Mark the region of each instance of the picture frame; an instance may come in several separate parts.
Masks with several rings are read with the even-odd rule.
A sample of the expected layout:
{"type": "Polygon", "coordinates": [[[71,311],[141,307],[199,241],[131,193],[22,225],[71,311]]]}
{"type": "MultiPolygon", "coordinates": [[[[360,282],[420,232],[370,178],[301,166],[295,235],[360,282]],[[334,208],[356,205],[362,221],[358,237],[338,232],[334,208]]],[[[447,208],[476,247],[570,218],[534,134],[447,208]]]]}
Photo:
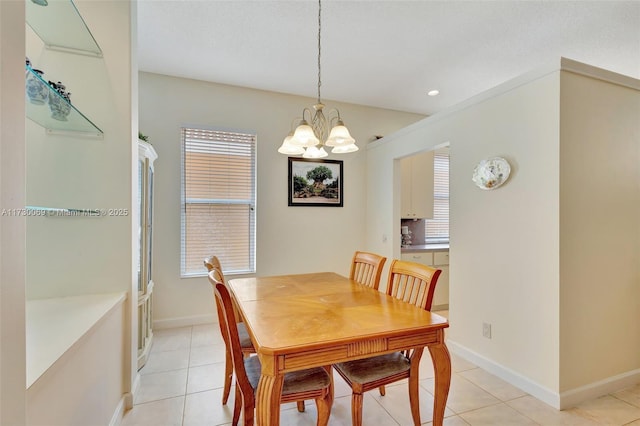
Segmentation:
{"type": "Polygon", "coordinates": [[[288,157],[288,206],[343,207],[343,175],[343,161],[337,160],[311,159],[288,157]]]}

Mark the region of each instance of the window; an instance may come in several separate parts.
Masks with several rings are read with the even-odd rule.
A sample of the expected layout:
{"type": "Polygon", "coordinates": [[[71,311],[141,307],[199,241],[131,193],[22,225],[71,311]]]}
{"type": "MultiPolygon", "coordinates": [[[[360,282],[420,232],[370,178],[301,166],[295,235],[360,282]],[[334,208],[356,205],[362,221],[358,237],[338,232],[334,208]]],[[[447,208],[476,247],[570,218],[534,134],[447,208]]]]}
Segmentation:
{"type": "Polygon", "coordinates": [[[256,160],[256,135],[229,131],[188,128],[182,128],[182,161],[181,246],[181,277],[200,276],[207,274],[202,260],[211,255],[216,255],[220,260],[226,274],[255,272],[255,214],[256,194],[255,190],[256,160]]]}
{"type": "Polygon", "coordinates": [[[433,219],[425,219],[425,239],[427,243],[444,242],[449,242],[449,149],[445,148],[434,151],[434,212],[433,219]]]}

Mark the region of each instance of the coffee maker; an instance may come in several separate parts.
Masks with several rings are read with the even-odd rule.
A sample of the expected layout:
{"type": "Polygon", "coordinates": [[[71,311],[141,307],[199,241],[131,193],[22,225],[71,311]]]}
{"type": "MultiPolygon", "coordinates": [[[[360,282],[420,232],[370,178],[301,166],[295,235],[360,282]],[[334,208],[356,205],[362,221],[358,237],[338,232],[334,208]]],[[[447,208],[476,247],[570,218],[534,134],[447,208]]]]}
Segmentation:
{"type": "Polygon", "coordinates": [[[402,247],[406,247],[411,246],[412,242],[412,238],[411,235],[412,233],[408,226],[401,226],[401,243],[402,247]]]}

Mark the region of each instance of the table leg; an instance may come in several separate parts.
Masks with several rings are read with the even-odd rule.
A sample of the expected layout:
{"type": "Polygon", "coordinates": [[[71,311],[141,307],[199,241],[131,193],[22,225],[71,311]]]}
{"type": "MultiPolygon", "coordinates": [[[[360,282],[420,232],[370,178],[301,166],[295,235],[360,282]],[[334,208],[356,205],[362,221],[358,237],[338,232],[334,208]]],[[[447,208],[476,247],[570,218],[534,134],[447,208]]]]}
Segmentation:
{"type": "Polygon", "coordinates": [[[449,352],[444,342],[444,330],[439,330],[439,343],[428,346],[432,359],[434,368],[435,376],[434,397],[433,426],[442,426],[443,422],[446,403],[450,386],[451,376],[451,364],[449,352]]]}
{"type": "Polygon", "coordinates": [[[414,348],[411,357],[411,361],[409,381],[409,396],[412,418],[413,418],[414,426],[421,426],[420,415],[419,388],[419,366],[424,348],[414,348]]]}
{"type": "Polygon", "coordinates": [[[279,425],[280,406],[280,398],[282,390],[284,375],[278,375],[273,376],[267,375],[263,373],[261,375],[255,397],[256,415],[256,424],[259,426],[275,426],[279,425]]]}

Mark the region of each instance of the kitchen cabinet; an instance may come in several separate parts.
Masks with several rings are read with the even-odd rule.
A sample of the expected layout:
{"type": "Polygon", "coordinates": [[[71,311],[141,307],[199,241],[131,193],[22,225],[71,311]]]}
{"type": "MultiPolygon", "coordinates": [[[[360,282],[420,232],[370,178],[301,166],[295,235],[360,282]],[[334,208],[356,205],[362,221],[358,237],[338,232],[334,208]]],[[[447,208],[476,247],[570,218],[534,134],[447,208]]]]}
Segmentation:
{"type": "Polygon", "coordinates": [[[401,160],[401,217],[404,219],[414,219],[433,218],[434,177],[434,155],[433,151],[428,151],[401,160]]]}
{"type": "Polygon", "coordinates": [[[402,253],[401,258],[403,260],[424,264],[429,266],[433,266],[433,252],[413,252],[411,253],[402,253]]]}
{"type": "Polygon", "coordinates": [[[414,251],[401,254],[401,259],[404,260],[424,264],[439,269],[442,271],[437,283],[431,310],[439,310],[448,309],[449,301],[449,250],[440,250],[438,251],[414,251]]]}

